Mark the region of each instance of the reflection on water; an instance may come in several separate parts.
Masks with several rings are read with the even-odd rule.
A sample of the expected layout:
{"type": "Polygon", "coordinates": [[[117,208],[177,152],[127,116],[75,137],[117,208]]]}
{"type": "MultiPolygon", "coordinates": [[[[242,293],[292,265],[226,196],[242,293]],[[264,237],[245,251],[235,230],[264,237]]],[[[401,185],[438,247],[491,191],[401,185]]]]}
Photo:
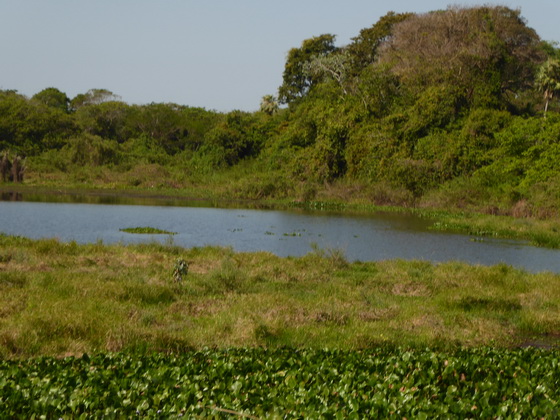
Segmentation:
{"type": "Polygon", "coordinates": [[[66,202],[0,201],[0,232],[34,238],[56,237],[64,241],[74,240],[80,243],[102,241],[106,243],[132,243],[150,241],[172,241],[178,245],[188,247],[209,245],[230,246],[241,252],[267,251],[280,256],[299,256],[310,252],[315,243],[320,248],[342,250],[350,260],[368,261],[398,258],[407,259],[420,259],[437,262],[456,260],[477,264],[491,265],[502,262],[536,272],[546,270],[560,273],[560,251],[533,247],[519,241],[483,239],[475,242],[470,236],[428,231],[429,221],[418,217],[396,213],[356,214],[294,210],[285,211],[239,208],[240,203],[233,203],[234,208],[216,208],[202,201],[190,202],[181,199],[160,201],[155,198],[89,197],[85,200],[70,195],[62,197],[66,202]],[[172,237],[165,235],[140,235],[123,233],[120,228],[148,226],[178,233],[172,237]],[[127,200],[133,200],[135,205],[125,204],[127,200]],[[89,199],[101,204],[88,204],[89,199]]]}
{"type": "Polygon", "coordinates": [[[72,193],[64,193],[0,192],[0,201],[19,201],[49,203],[99,204],[114,205],[124,205],[190,207],[235,208],[267,209],[272,207],[262,203],[255,202],[248,200],[237,200],[223,201],[182,197],[174,197],[158,195],[149,195],[129,193],[125,194],[112,193],[103,191],[104,192],[72,193]]]}
{"type": "Polygon", "coordinates": [[[23,200],[23,196],[21,193],[15,192],[4,192],[0,193],[0,201],[21,201],[23,200]]]}

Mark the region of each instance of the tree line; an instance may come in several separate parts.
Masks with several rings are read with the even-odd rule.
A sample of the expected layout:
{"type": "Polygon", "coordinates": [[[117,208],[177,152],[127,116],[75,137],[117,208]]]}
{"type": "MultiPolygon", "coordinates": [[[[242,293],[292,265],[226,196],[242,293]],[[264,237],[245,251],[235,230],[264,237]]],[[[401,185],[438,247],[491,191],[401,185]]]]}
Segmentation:
{"type": "Polygon", "coordinates": [[[253,177],[268,180],[265,195],[288,196],[305,192],[304,199],[311,198],[324,186],[342,182],[364,186],[375,192],[381,184],[386,196],[401,197],[408,202],[455,202],[485,201],[511,208],[526,202],[530,213],[546,207],[548,213],[557,211],[560,199],[560,119],[555,95],[560,89],[560,52],[555,43],[542,41],[517,10],[502,6],[455,7],[422,14],[389,12],[370,27],[360,30],[347,46],[337,46],[334,34],[324,34],[305,40],[287,53],[282,82],[276,95],[264,95],[258,112],[235,111],[223,113],[173,104],[128,105],[108,90],[94,89],[70,99],[56,88],[47,88],[28,99],[14,91],[0,91],[0,149],[30,157],[57,154],[52,165],[130,165],[140,161],[187,167],[187,174],[227,170],[249,162],[254,165],[253,177]]]}

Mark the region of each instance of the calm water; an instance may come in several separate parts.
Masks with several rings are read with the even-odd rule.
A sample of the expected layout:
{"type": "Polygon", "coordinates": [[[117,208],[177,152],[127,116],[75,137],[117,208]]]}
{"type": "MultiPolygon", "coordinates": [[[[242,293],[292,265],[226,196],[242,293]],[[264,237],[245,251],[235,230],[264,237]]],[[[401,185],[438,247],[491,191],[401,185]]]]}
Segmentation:
{"type": "Polygon", "coordinates": [[[535,272],[542,271],[560,272],[560,251],[533,247],[519,241],[486,239],[476,242],[469,236],[428,231],[429,221],[413,216],[400,214],[353,215],[318,212],[263,210],[225,208],[143,205],[129,205],[7,201],[0,201],[0,232],[34,238],[58,238],[63,241],[86,243],[101,240],[105,243],[127,243],[153,241],[168,242],[187,247],[210,245],[230,246],[239,251],[268,251],[280,256],[299,256],[311,252],[313,243],[322,248],[341,249],[350,260],[368,261],[398,258],[407,259],[421,259],[436,262],[455,260],[476,264],[491,265],[503,262],[535,272]],[[119,229],[139,226],[150,226],[178,233],[175,235],[143,235],[123,233],[119,229]]]}

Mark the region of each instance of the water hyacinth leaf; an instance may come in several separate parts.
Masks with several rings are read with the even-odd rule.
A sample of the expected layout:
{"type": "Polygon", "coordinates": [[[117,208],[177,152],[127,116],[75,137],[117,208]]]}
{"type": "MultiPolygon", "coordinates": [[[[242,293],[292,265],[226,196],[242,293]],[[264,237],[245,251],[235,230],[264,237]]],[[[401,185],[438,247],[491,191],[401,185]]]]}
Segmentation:
{"type": "Polygon", "coordinates": [[[216,416],[215,407],[258,418],[276,415],[314,418],[325,416],[336,418],[392,417],[423,418],[446,417],[548,417],[557,410],[560,397],[557,380],[560,375],[557,351],[480,349],[465,349],[446,353],[423,350],[384,349],[373,352],[361,351],[266,349],[244,349],[212,350],[171,355],[117,353],[71,360],[47,358],[0,362],[0,417],[28,417],[46,415],[53,417],[136,417],[216,416]],[[451,366],[456,369],[442,375],[451,366]]]}

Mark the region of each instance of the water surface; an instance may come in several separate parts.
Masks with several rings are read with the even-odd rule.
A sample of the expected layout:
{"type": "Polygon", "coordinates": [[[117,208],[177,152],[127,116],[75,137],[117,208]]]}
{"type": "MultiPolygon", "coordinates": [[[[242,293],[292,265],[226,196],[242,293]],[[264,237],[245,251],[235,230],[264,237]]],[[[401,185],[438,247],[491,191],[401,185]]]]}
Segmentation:
{"type": "Polygon", "coordinates": [[[560,273],[560,251],[529,246],[522,241],[487,239],[474,240],[468,236],[427,230],[431,222],[416,216],[392,213],[361,214],[294,210],[288,211],[228,208],[156,205],[132,205],[7,201],[0,201],[0,232],[32,238],[57,238],[63,241],[118,243],[133,243],[150,241],[169,242],[186,247],[211,245],[230,246],[241,252],[267,251],[280,256],[300,256],[310,252],[315,243],[319,248],[341,250],[349,260],[373,261],[398,258],[405,259],[418,259],[436,262],[455,260],[484,265],[503,263],[523,268],[532,272],[549,271],[560,273]],[[173,235],[132,234],[121,232],[122,228],[148,226],[178,233],[173,235]]]}

